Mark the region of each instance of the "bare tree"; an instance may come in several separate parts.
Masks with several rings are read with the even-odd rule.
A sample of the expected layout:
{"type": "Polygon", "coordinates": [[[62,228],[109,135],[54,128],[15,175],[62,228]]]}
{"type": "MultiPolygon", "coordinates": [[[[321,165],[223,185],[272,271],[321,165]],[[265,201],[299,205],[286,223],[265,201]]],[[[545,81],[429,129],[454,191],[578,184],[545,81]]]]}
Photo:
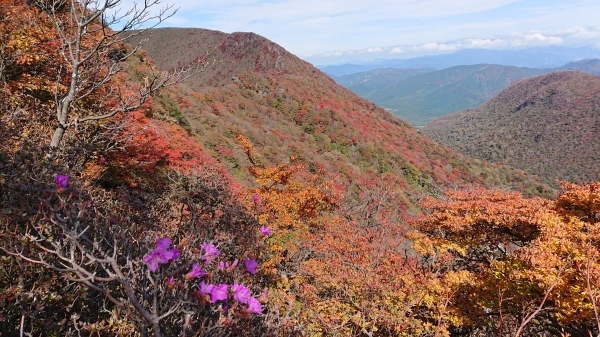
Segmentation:
{"type": "Polygon", "coordinates": [[[125,11],[121,7],[124,1],[120,0],[36,0],[31,3],[45,11],[55,25],[58,36],[59,53],[62,59],[58,71],[55,92],[56,113],[57,125],[50,143],[52,149],[58,148],[67,128],[89,121],[97,121],[134,110],[143,105],[147,98],[161,88],[178,82],[190,76],[202,60],[186,68],[167,72],[154,71],[136,88],[126,88],[111,86],[110,80],[126,69],[125,61],[137,52],[146,40],[142,40],[136,46],[125,48],[124,43],[130,38],[156,26],[177,12],[171,5],[159,9],[154,14],[154,10],[160,4],[160,0],[145,0],[133,4],[131,8],[125,11]],[[93,109],[82,109],[80,105],[93,98],[97,102],[93,109]]]}

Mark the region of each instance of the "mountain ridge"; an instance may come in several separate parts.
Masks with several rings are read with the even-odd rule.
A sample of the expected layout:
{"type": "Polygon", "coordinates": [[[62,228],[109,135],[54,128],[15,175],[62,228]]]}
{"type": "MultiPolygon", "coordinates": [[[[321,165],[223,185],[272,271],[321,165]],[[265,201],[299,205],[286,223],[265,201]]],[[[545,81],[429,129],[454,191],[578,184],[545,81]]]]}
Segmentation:
{"type": "Polygon", "coordinates": [[[575,62],[583,59],[600,58],[600,50],[588,46],[573,48],[554,46],[548,47],[536,47],[517,50],[466,49],[461,50],[446,54],[436,55],[429,55],[405,59],[381,59],[368,62],[360,62],[335,65],[318,66],[319,69],[332,76],[338,76],[347,75],[350,71],[362,72],[380,68],[433,68],[439,70],[460,65],[470,65],[483,63],[535,68],[553,68],[561,66],[569,62],[575,62]]]}

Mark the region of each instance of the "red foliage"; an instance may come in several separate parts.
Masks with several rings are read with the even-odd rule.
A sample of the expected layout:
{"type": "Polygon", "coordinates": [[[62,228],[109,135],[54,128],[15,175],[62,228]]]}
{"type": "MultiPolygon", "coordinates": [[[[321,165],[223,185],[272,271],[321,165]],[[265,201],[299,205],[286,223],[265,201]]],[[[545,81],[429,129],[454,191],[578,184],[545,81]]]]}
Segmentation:
{"type": "Polygon", "coordinates": [[[123,131],[124,135],[133,135],[127,142],[124,151],[115,155],[114,160],[121,161],[125,164],[134,165],[152,172],[158,166],[167,166],[186,171],[192,171],[196,168],[206,165],[217,166],[216,162],[209,156],[205,154],[201,145],[182,128],[178,125],[168,123],[158,120],[149,119],[140,111],[136,111],[128,116],[129,127],[123,131]]]}

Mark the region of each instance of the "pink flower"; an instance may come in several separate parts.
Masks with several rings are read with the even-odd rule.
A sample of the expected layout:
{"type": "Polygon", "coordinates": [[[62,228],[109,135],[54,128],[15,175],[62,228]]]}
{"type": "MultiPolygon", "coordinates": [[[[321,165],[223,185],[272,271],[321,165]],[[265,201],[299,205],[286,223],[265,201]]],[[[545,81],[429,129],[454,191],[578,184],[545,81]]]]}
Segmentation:
{"type": "Polygon", "coordinates": [[[69,176],[65,175],[57,175],[55,178],[55,182],[57,186],[59,189],[63,189],[67,187],[68,186],[68,182],[69,176]]]}
{"type": "Polygon", "coordinates": [[[143,261],[147,264],[150,271],[153,272],[157,270],[159,264],[164,264],[168,262],[169,261],[168,257],[165,256],[165,251],[163,251],[159,249],[155,249],[151,251],[144,257],[143,261]]]}
{"type": "Polygon", "coordinates": [[[200,265],[196,264],[195,263],[192,267],[192,270],[185,275],[185,278],[189,280],[197,277],[202,277],[207,275],[207,273],[202,270],[200,265]]]}
{"type": "Polygon", "coordinates": [[[246,271],[247,271],[251,274],[256,274],[257,272],[258,263],[253,259],[247,259],[243,262],[245,263],[246,271]]]}
{"type": "Polygon", "coordinates": [[[203,259],[205,264],[208,264],[217,257],[220,253],[218,249],[217,249],[215,245],[207,243],[203,243],[201,246],[205,253],[202,258],[203,259]]]}
{"type": "Polygon", "coordinates": [[[248,300],[252,297],[250,290],[243,285],[239,284],[235,284],[231,286],[231,288],[234,294],[233,295],[234,299],[239,302],[244,304],[248,304],[248,300]]]}
{"type": "Polygon", "coordinates": [[[180,257],[180,253],[178,249],[178,248],[175,247],[170,250],[172,253],[172,258],[170,258],[174,261],[176,260],[180,257]]]}
{"type": "Polygon", "coordinates": [[[265,236],[269,235],[271,232],[271,230],[267,227],[263,225],[263,226],[259,227],[261,228],[259,229],[262,235],[265,236]]]}
{"type": "Polygon", "coordinates": [[[228,294],[227,289],[228,291],[228,286],[225,284],[220,284],[217,286],[213,286],[210,293],[211,297],[211,303],[215,303],[220,300],[225,300],[228,298],[228,294]]]}
{"type": "Polygon", "coordinates": [[[252,297],[251,296],[248,300],[248,312],[250,313],[261,314],[262,312],[262,308],[260,303],[256,298],[252,297]]]}
{"type": "Polygon", "coordinates": [[[254,203],[257,203],[259,200],[259,196],[258,195],[254,195],[253,198],[254,203]]]}
{"type": "Polygon", "coordinates": [[[157,239],[156,244],[157,249],[166,250],[171,247],[171,242],[170,238],[166,237],[165,238],[159,239],[157,239]]]}
{"type": "Polygon", "coordinates": [[[199,293],[202,294],[210,294],[212,291],[214,287],[214,285],[205,283],[203,280],[199,285],[199,293]]]}
{"type": "Polygon", "coordinates": [[[171,240],[165,237],[157,240],[155,249],[150,251],[144,258],[143,260],[148,266],[150,271],[155,272],[158,268],[159,264],[165,264],[170,261],[175,260],[179,258],[180,254],[177,248],[168,249],[171,245],[171,240]]]}

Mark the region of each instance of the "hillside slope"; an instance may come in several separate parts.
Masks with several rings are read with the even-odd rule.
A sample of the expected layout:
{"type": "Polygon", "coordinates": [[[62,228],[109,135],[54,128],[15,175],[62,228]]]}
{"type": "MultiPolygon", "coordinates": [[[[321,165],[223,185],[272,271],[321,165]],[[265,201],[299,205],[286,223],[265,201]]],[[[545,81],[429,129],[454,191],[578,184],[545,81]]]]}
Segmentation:
{"type": "Polygon", "coordinates": [[[597,294],[600,251],[591,248],[599,216],[600,185],[567,186],[556,201],[522,197],[510,188],[541,195],[551,191],[523,171],[470,159],[426,137],[392,115],[357,96],[270,41],[250,33],[225,34],[203,30],[170,29],[153,31],[154,37],[170,43],[138,52],[116,41],[92,61],[80,63],[84,76],[62,76],[70,66],[62,56],[71,46],[56,18],[85,41],[80,50],[95,53],[99,42],[120,38],[80,2],[67,1],[49,12],[42,2],[0,0],[0,35],[8,42],[0,52],[4,63],[0,73],[0,213],[0,306],[2,335],[73,336],[75,332],[103,336],[364,336],[420,336],[512,333],[579,336],[598,333],[594,306],[576,306],[572,303],[588,303],[585,288],[597,294]],[[67,122],[56,118],[56,110],[64,103],[63,88],[86,88],[69,109],[67,122]],[[188,73],[185,64],[202,57],[207,65],[186,84],[174,85],[188,73]],[[539,312],[524,329],[522,309],[537,308],[539,312]],[[56,129],[63,130],[59,147],[48,146],[56,129]],[[108,110],[116,113],[87,120],[79,117],[108,110]],[[77,5],[89,26],[78,30],[77,5]],[[475,185],[498,186],[504,190],[484,190],[475,185]],[[115,68],[124,70],[105,82],[115,68]],[[173,84],[148,95],[163,83],[173,84]],[[162,70],[182,66],[173,73],[162,70]],[[133,101],[130,111],[121,107],[133,101]]]}
{"type": "Polygon", "coordinates": [[[482,106],[442,117],[430,123],[422,131],[434,139],[468,155],[493,162],[504,162],[545,178],[550,183],[557,179],[576,182],[600,180],[600,97],[600,77],[584,73],[568,71],[549,74],[517,82],[482,106]]]}
{"type": "Polygon", "coordinates": [[[287,161],[291,156],[303,162],[314,172],[321,172],[344,186],[367,186],[380,183],[383,176],[393,176],[398,179],[399,203],[412,209],[415,197],[422,193],[436,191],[440,186],[482,184],[488,186],[509,186],[538,192],[546,190],[533,179],[507,167],[493,167],[465,157],[433,141],[377,106],[355,95],[309,64],[292,55],[279,46],[253,33],[239,33],[227,34],[200,29],[158,29],[153,31],[152,40],[144,47],[160,68],[169,69],[210,53],[207,59],[210,65],[168,97],[162,96],[163,104],[171,115],[179,115],[179,120],[212,155],[228,167],[238,179],[244,180],[244,170],[250,163],[235,137],[240,134],[251,140],[256,152],[255,161],[260,165],[276,164],[287,161]]]}

